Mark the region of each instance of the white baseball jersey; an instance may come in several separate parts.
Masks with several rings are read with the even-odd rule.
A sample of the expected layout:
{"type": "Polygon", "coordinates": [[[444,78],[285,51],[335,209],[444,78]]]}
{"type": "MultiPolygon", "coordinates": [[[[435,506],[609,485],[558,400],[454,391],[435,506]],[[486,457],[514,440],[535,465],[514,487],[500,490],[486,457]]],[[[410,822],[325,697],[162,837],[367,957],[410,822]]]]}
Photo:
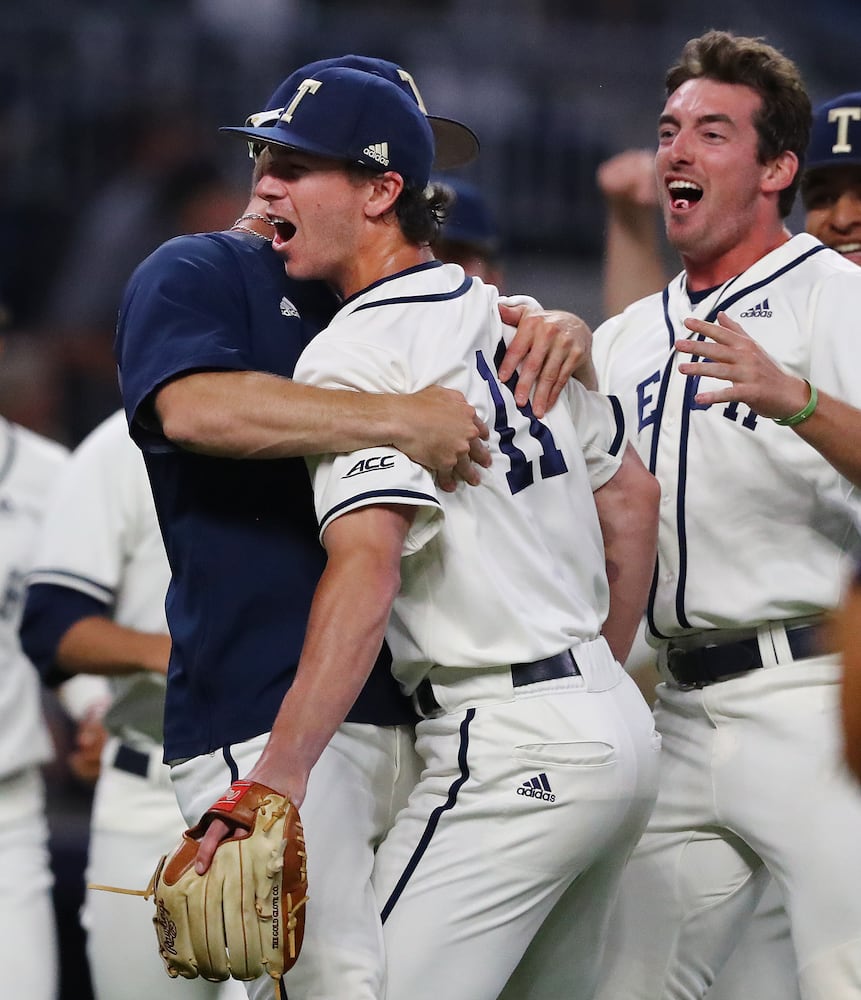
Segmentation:
{"type": "Polygon", "coordinates": [[[737,321],[783,368],[808,379],[823,391],[861,407],[858,334],[854,318],[861,313],[861,270],[806,234],[798,235],[695,303],[687,295],[684,272],[671,281],[666,292],[641,300],[596,330],[593,354],[602,390],[618,394],[642,459],[662,482],[678,483],[678,490],[663,489],[658,566],[649,612],[649,627],[658,637],[813,615],[838,604],[848,551],[858,540],[853,514],[857,494],[813,448],[793,432],[737,403],[698,407],[693,395],[725,383],[716,380],[686,377],[678,372],[678,363],[688,359],[672,350],[674,340],[692,337],[682,321],[689,316],[713,321],[720,309],[737,321]]]}
{"type": "MultiPolygon", "coordinates": [[[[164,604],[170,574],[142,455],[129,436],[124,414],[120,410],[102,423],[79,445],[59,478],[43,528],[28,584],[47,584],[88,595],[104,605],[104,613],[120,625],[143,632],[167,634],[164,604]]],[[[146,884],[160,856],[173,849],[185,826],[169,779],[169,768],[160,761],[165,677],[150,670],[108,678],[113,700],[103,722],[113,738],[106,741],[92,809],[86,881],[139,889],[146,884]],[[149,760],[146,774],[130,773],[121,763],[120,751],[137,750],[143,761],[149,760]]],[[[94,988],[99,996],[151,997],[155,992],[198,1000],[245,996],[245,992],[235,980],[223,987],[200,980],[178,986],[167,980],[152,937],[150,907],[130,905],[127,897],[89,889],[81,912],[94,988]],[[117,949],[118,934],[125,944],[117,949]]]]}
{"type": "Polygon", "coordinates": [[[0,418],[0,575],[0,724],[0,778],[50,759],[52,753],[50,741],[41,711],[39,675],[21,650],[18,636],[25,586],[25,576],[32,566],[39,527],[56,478],[67,455],[65,447],[0,418]]]}
{"type": "Polygon", "coordinates": [[[432,665],[467,667],[536,660],[597,637],[609,606],[603,545],[592,493],[617,471],[624,438],[620,417],[611,401],[572,382],[553,411],[539,422],[528,407],[518,412],[510,386],[498,384],[495,368],[504,353],[506,335],[497,310],[497,289],[465,276],[460,266],[434,262],[378,283],[351,299],[302,354],[294,377],[316,385],[407,394],[436,383],[460,390],[490,427],[491,469],[483,470],[481,487],[448,493],[437,490],[431,474],[389,446],[313,460],[316,505],[322,533],[334,517],[369,504],[392,503],[414,505],[419,509],[405,545],[401,592],[396,599],[387,636],[392,650],[395,674],[410,693],[432,665]],[[540,604],[527,596],[541,594],[540,604]]]}
{"type": "Polygon", "coordinates": [[[557,899],[573,884],[569,926],[578,942],[578,972],[590,982],[599,953],[587,928],[603,927],[624,860],[643,830],[657,786],[657,744],[648,707],[599,634],[609,605],[603,544],[592,493],[617,471],[625,438],[620,412],[612,401],[572,383],[545,419],[513,403],[514,380],[502,385],[496,375],[508,334],[498,316],[496,289],[465,277],[460,266],[432,262],[385,279],[349,300],[300,358],[295,377],[321,385],[408,393],[436,383],[460,390],[490,427],[491,467],[481,472],[481,485],[439,493],[430,474],[391,448],[374,448],[313,462],[316,506],[323,530],[339,514],[374,504],[411,504],[418,510],[401,559],[401,584],[387,632],[395,674],[406,691],[431,689],[436,704],[416,725],[416,748],[423,764],[421,776],[375,855],[373,882],[384,925],[388,1000],[488,1000],[498,997],[516,963],[557,899]],[[561,654],[576,664],[577,674],[517,683],[515,670],[561,654]]]}
{"type": "MultiPolygon", "coordinates": [[[[738,675],[698,688],[658,684],[655,720],[663,739],[660,790],[647,830],[627,863],[605,955],[605,976],[595,997],[606,1000],[661,996],[701,996],[741,937],[770,871],[789,915],[801,994],[814,1000],[854,995],[861,973],[861,906],[858,901],[857,831],[861,828],[861,797],[841,762],[838,707],[840,665],[835,655],[793,654],[782,621],[820,615],[837,604],[850,551],[857,542],[857,492],[797,433],[736,403],[699,407],[694,394],[726,383],[681,375],[673,341],[693,336],[682,324],[687,316],[714,321],[720,309],[737,321],[780,365],[836,397],[861,407],[857,322],[861,301],[861,270],[806,234],[796,236],[720,287],[691,298],[682,273],[662,293],[640,301],[596,331],[593,355],[602,387],[618,393],[638,437],[638,449],[662,484],[658,563],[648,610],[649,629],[658,639],[717,629],[755,630],[762,669],[752,669],[743,647],[728,643],[724,656],[738,663],[738,675]]],[[[690,642],[707,643],[708,632],[690,642]]]]}
{"type": "MultiPolygon", "coordinates": [[[[164,601],[170,575],[143,460],[137,446],[131,441],[123,412],[118,411],[97,427],[79,447],[58,483],[27,584],[50,584],[75,590],[99,600],[118,624],[144,632],[167,634],[164,601]]],[[[150,670],[109,678],[114,700],[104,722],[109,731],[144,750],[162,743],[165,677],[150,670]]]]}
{"type": "Polygon", "coordinates": [[[25,573],[30,569],[39,526],[55,480],[65,460],[66,448],[0,418],[0,963],[10,990],[33,1000],[54,1000],[58,985],[58,951],[51,892],[53,880],[49,857],[44,785],[39,765],[52,757],[51,740],[42,714],[39,675],[20,647],[18,630],[23,607],[25,573]]]}

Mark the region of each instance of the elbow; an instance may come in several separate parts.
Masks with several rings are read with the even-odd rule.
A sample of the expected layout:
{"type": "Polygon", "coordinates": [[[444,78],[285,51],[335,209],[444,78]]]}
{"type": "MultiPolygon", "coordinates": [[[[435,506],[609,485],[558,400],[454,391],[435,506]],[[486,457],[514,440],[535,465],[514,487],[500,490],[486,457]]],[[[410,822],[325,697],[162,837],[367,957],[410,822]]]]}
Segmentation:
{"type": "Polygon", "coordinates": [[[629,499],[632,508],[629,512],[629,518],[639,525],[645,536],[651,537],[656,552],[659,523],[659,514],[662,492],[660,482],[647,470],[643,467],[638,476],[638,482],[629,499]]]}
{"type": "Polygon", "coordinates": [[[661,485],[656,477],[644,469],[643,471],[642,498],[643,513],[649,523],[653,523],[656,531],[657,529],[662,491],[661,485]]]}
{"type": "Polygon", "coordinates": [[[168,440],[180,447],[193,451],[211,449],[228,440],[229,424],[222,409],[216,400],[198,392],[194,384],[194,375],[167,384],[160,389],[155,399],[155,408],[163,433],[168,440]]]}

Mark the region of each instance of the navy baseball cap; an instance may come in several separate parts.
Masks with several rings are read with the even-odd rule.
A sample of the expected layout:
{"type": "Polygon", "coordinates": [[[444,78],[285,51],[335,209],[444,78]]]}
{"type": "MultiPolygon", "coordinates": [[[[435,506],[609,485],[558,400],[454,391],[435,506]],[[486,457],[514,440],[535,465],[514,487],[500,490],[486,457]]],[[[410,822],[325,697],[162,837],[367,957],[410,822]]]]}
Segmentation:
{"type": "Polygon", "coordinates": [[[814,109],[810,141],[805,162],[805,169],[837,166],[842,164],[861,165],[861,91],[842,95],[814,109]]]}
{"type": "Polygon", "coordinates": [[[434,138],[429,122],[414,100],[399,87],[378,75],[350,68],[335,67],[326,69],[302,81],[274,124],[265,126],[225,127],[222,131],[235,132],[255,141],[282,146],[311,154],[396,172],[407,181],[423,187],[427,184],[434,157],[434,138]]]}
{"type": "Polygon", "coordinates": [[[440,234],[440,239],[475,247],[486,253],[496,253],[499,248],[499,232],[486,201],[476,186],[468,181],[458,177],[434,176],[434,180],[450,188],[455,193],[455,199],[443,224],[440,234]]]}
{"type": "Polygon", "coordinates": [[[395,63],[379,58],[350,54],[344,56],[314,61],[296,70],[281,83],[266,102],[264,110],[250,116],[246,121],[246,126],[260,127],[274,124],[293,97],[302,81],[325,69],[340,67],[356,69],[375,74],[395,84],[411,97],[426,116],[433,132],[435,141],[434,169],[443,170],[465,166],[475,159],[479,151],[479,142],[474,132],[465,125],[450,118],[429,115],[419,90],[411,74],[395,63]]]}

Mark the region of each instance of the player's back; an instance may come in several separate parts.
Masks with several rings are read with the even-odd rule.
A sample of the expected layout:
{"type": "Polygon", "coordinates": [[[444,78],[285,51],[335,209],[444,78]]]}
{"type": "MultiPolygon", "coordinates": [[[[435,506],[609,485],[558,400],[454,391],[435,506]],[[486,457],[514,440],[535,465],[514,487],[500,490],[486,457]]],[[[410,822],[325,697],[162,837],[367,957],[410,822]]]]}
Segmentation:
{"type": "MultiPolygon", "coordinates": [[[[159,386],[196,370],[263,371],[289,378],[304,346],[335,307],[332,294],[320,283],[291,281],[270,244],[232,232],[181,236],[163,245],[138,267],[128,286],[119,318],[117,344],[124,403],[133,436],[143,450],[172,574],[166,608],[173,641],[165,718],[165,742],[168,759],[194,755],[267,731],[296,668],[315,587],[326,561],[318,540],[307,471],[302,459],[235,459],[189,451],[167,439],[151,414],[152,396],[159,386]]],[[[385,669],[385,692],[363,692],[351,715],[362,722],[382,704],[386,721],[401,721],[387,696],[395,690],[385,669]]]]}

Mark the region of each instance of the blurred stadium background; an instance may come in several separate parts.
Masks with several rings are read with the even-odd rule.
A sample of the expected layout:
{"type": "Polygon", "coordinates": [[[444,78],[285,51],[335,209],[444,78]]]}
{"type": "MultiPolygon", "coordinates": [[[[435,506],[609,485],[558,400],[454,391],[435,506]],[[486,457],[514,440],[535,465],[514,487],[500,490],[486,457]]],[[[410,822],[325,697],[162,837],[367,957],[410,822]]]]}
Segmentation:
{"type": "Polygon", "coordinates": [[[216,176],[220,171],[242,199],[248,182],[248,162],[240,145],[217,135],[217,125],[242,121],[290,70],[311,59],[351,52],[385,56],[411,69],[431,110],[467,121],[482,137],[482,157],[466,174],[485,190],[503,230],[509,287],[531,292],[549,304],[576,310],[594,324],[602,318],[599,285],[603,210],[593,179],[600,160],[631,145],[652,145],[664,71],[687,38],[713,26],[766,37],[799,61],[815,101],[858,87],[857,48],[861,30],[861,7],[853,0],[823,0],[817,5],[726,0],[720,5],[643,0],[606,0],[587,4],[562,0],[384,0],[360,5],[350,0],[79,0],[3,0],[0,60],[0,297],[12,319],[9,333],[31,333],[25,349],[17,336],[7,355],[7,379],[28,378],[41,367],[52,369],[43,379],[43,399],[28,401],[23,417],[74,444],[115,402],[107,343],[121,283],[137,261],[169,234],[220,220],[234,204],[216,176]]]}

